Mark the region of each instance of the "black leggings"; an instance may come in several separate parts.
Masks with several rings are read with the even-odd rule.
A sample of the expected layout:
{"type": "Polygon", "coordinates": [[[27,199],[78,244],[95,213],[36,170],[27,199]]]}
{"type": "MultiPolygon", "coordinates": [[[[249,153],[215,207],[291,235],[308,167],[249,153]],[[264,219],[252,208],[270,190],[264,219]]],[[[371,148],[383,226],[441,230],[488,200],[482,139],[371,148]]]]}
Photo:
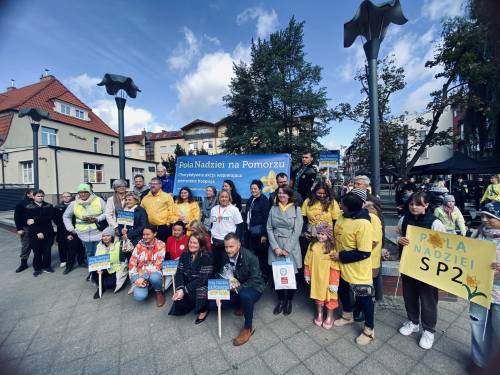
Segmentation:
{"type": "Polygon", "coordinates": [[[296,289],[283,289],[281,290],[276,290],[277,296],[278,294],[278,299],[281,301],[289,300],[293,300],[294,295],[296,291],[296,289]]]}
{"type": "Polygon", "coordinates": [[[338,290],[338,295],[341,302],[343,311],[349,313],[353,311],[355,305],[358,305],[363,312],[365,317],[365,325],[373,330],[374,326],[374,304],[372,296],[355,296],[354,304],[351,298],[351,291],[350,284],[341,277],[338,290]]]}

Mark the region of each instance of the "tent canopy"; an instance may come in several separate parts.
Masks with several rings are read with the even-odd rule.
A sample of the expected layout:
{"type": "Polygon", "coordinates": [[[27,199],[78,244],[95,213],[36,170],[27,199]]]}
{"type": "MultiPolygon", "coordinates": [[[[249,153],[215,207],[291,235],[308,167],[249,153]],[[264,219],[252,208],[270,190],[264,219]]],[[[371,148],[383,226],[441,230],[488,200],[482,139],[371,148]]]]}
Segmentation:
{"type": "Polygon", "coordinates": [[[486,167],[485,163],[479,162],[459,152],[455,152],[451,158],[442,162],[414,167],[410,174],[448,175],[455,174],[469,174],[488,173],[488,171],[483,171],[486,167]]]}

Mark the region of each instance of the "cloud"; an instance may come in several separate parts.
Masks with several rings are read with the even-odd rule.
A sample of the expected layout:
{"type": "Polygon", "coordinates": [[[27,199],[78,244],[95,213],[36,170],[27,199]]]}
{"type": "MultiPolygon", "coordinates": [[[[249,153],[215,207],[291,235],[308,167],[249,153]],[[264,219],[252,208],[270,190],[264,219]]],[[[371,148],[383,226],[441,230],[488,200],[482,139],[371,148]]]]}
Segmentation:
{"type": "Polygon", "coordinates": [[[425,0],[425,1],[421,9],[422,16],[428,18],[432,21],[440,20],[445,17],[452,17],[461,15],[463,13],[464,5],[463,0],[425,0]]]}
{"type": "Polygon", "coordinates": [[[188,27],[184,26],[182,30],[184,37],[184,41],[179,43],[172,53],[168,59],[168,63],[171,69],[178,70],[184,70],[190,66],[192,61],[200,52],[201,45],[199,40],[194,34],[188,27]]]}
{"type": "Polygon", "coordinates": [[[425,111],[427,105],[430,100],[430,93],[437,90],[441,88],[443,84],[443,79],[431,79],[418,87],[409,94],[407,98],[403,104],[403,109],[411,113],[415,112],[420,113],[425,111]]]}
{"type": "MultiPolygon", "coordinates": [[[[81,100],[92,108],[92,111],[114,130],[118,130],[118,114],[115,101],[108,96],[103,88],[96,86],[102,79],[90,76],[86,73],[77,76],[68,78],[63,81],[70,91],[76,95],[81,100]]],[[[166,129],[171,129],[173,128],[158,121],[152,112],[140,107],[135,107],[127,104],[124,115],[125,123],[125,131],[126,135],[138,134],[144,128],[150,131],[160,131],[166,129]]]]}
{"type": "Polygon", "coordinates": [[[233,64],[242,61],[250,61],[250,47],[246,47],[240,43],[235,48],[232,53],[221,51],[206,54],[198,61],[196,69],[192,72],[184,76],[175,86],[178,93],[178,102],[176,106],[176,114],[180,121],[190,121],[195,118],[204,118],[213,121],[219,120],[226,112],[223,102],[222,97],[229,93],[229,86],[231,78],[233,75],[233,64]]]}
{"type": "Polygon", "coordinates": [[[238,25],[241,25],[255,19],[257,20],[256,27],[256,35],[260,38],[264,38],[277,29],[279,24],[278,20],[278,16],[274,9],[272,9],[269,11],[264,10],[262,7],[258,6],[245,9],[242,13],[238,14],[236,21],[238,25]]]}
{"type": "Polygon", "coordinates": [[[354,78],[358,71],[364,67],[366,63],[366,58],[362,46],[356,43],[351,48],[347,50],[348,52],[347,59],[346,63],[341,66],[338,70],[340,77],[343,82],[353,82],[354,78]]]}

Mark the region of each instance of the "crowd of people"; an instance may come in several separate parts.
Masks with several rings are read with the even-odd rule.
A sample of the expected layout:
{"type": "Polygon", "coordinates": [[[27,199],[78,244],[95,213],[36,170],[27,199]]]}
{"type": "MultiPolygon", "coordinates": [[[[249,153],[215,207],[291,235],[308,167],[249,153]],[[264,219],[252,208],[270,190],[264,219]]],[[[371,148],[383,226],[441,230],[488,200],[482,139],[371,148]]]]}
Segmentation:
{"type": "MultiPolygon", "coordinates": [[[[276,299],[273,314],[292,314],[295,289],[278,289],[273,277],[273,263],[280,260],[292,265],[298,288],[307,288],[316,308],[313,323],[327,330],[362,320],[364,324],[355,340],[358,345],[369,345],[375,338],[375,316],[374,287],[380,274],[384,227],[380,199],[371,194],[368,176],[358,176],[337,195],[329,181],[321,179],[310,152],[306,152],[291,184],[285,172],[276,175],[277,190],[266,198],[261,180],[253,180],[249,187],[249,195],[245,205],[233,181],[226,180],[220,188],[208,186],[200,205],[188,187],[182,187],[177,197],[172,195],[163,167],[147,186],[142,175],[135,175],[133,188],[128,192],[126,180],[114,180],[113,193],[106,201],[94,193],[90,184],[79,184],[75,200],[68,191],[62,194],[62,202],[54,207],[45,201],[43,190],[30,190],[16,208],[15,219],[21,242],[21,263],[16,273],[28,269],[28,257],[33,249],[33,276],[52,272],[51,247],[56,237],[61,265],[67,275],[77,264],[85,268],[90,256],[110,254],[110,268],[90,273],[85,279],[96,281],[100,272],[102,291],[118,292],[129,281],[128,293],[137,301],[144,301],[152,293],[159,308],[165,304],[165,290],[173,286],[169,316],[183,315],[195,311],[195,325],[204,322],[215,304],[233,308],[236,315],[244,317],[243,329],[233,342],[236,346],[245,344],[254,333],[253,314],[255,305],[267,287],[275,289],[276,299]],[[230,301],[208,301],[208,281],[212,278],[227,278],[230,282],[230,301]],[[173,277],[163,275],[163,260],[178,260],[177,271],[173,277]],[[118,224],[120,211],[133,212],[132,225],[118,224]],[[334,311],[341,308],[340,319],[334,319],[334,311]],[[52,221],[57,226],[57,235],[53,231],[52,221]]],[[[471,302],[472,359],[479,366],[485,366],[494,341],[500,339],[500,180],[497,174],[480,199],[482,224],[474,237],[497,243],[497,257],[492,305],[487,319],[486,309],[471,302]],[[483,327],[488,334],[482,338],[483,327]]],[[[406,234],[407,225],[413,225],[437,231],[467,234],[460,210],[460,193],[444,195],[439,205],[432,207],[433,186],[428,181],[419,186],[409,179],[398,194],[406,206],[398,224],[400,249],[409,244],[406,234]]],[[[406,336],[423,329],[419,344],[424,349],[432,348],[437,317],[438,290],[422,281],[402,275],[404,300],[408,319],[398,331],[406,336]]],[[[101,297],[97,290],[93,298],[101,297]]],[[[444,185],[436,184],[437,191],[444,185]]]]}

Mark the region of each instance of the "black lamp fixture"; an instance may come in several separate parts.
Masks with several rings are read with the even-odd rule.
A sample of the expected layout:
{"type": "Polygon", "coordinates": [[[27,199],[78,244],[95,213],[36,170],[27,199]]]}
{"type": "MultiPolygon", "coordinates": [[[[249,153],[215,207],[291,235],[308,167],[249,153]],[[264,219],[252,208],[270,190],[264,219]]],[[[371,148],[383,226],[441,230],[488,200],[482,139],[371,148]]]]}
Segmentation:
{"type": "Polygon", "coordinates": [[[21,118],[26,116],[30,117],[30,122],[33,134],[33,161],[34,183],[34,188],[39,190],[39,174],[38,151],[38,133],[41,120],[44,119],[48,120],[50,117],[49,113],[39,108],[23,108],[19,110],[18,117],[21,118]]]}
{"type": "Polygon", "coordinates": [[[372,190],[373,194],[378,196],[380,193],[380,159],[379,136],[378,100],[377,83],[377,63],[378,55],[381,43],[385,36],[389,24],[393,23],[399,25],[403,25],[408,21],[404,15],[399,0],[391,0],[377,5],[368,0],[364,0],[360,5],[355,15],[352,20],[344,24],[344,48],[350,47],[359,35],[365,40],[363,46],[368,63],[369,109],[370,107],[370,150],[372,190]]]}
{"type": "Polygon", "coordinates": [[[126,96],[136,99],[137,93],[141,91],[135,84],[132,78],[120,75],[106,73],[101,82],[96,85],[101,86],[105,86],[106,92],[110,95],[114,95],[118,110],[118,122],[119,144],[119,159],[120,179],[126,179],[125,165],[124,132],[124,110],[126,102],[126,96]]]}

